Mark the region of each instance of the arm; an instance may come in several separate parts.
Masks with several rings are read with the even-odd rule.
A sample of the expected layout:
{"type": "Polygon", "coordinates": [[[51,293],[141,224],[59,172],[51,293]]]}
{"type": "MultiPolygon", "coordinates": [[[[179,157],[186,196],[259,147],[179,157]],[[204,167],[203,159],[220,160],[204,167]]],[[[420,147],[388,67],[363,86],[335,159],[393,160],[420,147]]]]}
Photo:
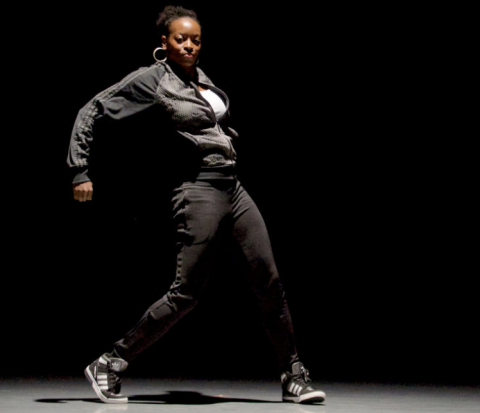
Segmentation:
{"type": "Polygon", "coordinates": [[[67,162],[74,171],[73,187],[74,199],[81,201],[91,200],[93,187],[88,174],[88,167],[91,143],[94,138],[94,127],[98,122],[119,120],[144,110],[156,103],[156,89],[159,81],[164,72],[164,68],[157,64],[146,68],[142,68],[130,74],[118,83],[98,94],[79,111],[72,132],[67,162]]]}

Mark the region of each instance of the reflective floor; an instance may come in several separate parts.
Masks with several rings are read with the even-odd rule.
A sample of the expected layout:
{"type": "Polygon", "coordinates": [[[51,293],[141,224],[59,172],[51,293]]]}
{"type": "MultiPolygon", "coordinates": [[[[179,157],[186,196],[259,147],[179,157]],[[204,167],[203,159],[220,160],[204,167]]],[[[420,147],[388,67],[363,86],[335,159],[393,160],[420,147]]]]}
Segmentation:
{"type": "Polygon", "coordinates": [[[472,387],[404,386],[360,384],[316,383],[316,386],[327,393],[326,403],[314,405],[300,405],[281,402],[281,391],[279,383],[246,381],[171,380],[125,379],[121,392],[129,398],[129,404],[113,405],[101,403],[85,378],[61,378],[45,380],[29,379],[18,379],[0,380],[0,413],[23,413],[29,412],[68,413],[72,412],[87,413],[116,412],[143,413],[156,412],[315,412],[368,413],[383,412],[480,413],[480,389],[472,387]]]}

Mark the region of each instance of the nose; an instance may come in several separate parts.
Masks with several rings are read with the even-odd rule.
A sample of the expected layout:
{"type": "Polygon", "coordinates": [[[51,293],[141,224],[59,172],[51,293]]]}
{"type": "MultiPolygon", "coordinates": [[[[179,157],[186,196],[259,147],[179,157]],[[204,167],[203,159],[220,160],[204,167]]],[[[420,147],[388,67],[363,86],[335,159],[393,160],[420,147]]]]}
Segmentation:
{"type": "Polygon", "coordinates": [[[184,45],[184,48],[189,50],[190,51],[194,50],[193,49],[193,45],[190,39],[188,38],[184,45]]]}

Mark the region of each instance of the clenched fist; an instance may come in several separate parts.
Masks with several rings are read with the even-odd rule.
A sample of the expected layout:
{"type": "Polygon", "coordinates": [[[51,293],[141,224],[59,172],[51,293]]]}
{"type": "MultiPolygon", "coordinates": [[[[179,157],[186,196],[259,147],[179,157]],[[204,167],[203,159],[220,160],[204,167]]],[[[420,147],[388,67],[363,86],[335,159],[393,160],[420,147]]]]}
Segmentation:
{"type": "Polygon", "coordinates": [[[93,185],[91,181],[86,181],[88,182],[84,182],[77,184],[73,184],[73,189],[74,199],[80,201],[78,202],[83,202],[92,200],[93,190],[93,185]]]}

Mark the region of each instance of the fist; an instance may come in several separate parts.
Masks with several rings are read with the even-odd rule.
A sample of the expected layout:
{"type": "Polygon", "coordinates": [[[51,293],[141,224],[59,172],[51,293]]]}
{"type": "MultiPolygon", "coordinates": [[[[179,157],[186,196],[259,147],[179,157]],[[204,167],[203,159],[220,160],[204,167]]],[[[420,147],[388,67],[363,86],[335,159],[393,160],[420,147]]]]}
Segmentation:
{"type": "Polygon", "coordinates": [[[93,190],[93,185],[91,181],[81,183],[77,184],[73,184],[73,191],[74,199],[79,201],[80,202],[90,201],[92,200],[93,190]]]}

